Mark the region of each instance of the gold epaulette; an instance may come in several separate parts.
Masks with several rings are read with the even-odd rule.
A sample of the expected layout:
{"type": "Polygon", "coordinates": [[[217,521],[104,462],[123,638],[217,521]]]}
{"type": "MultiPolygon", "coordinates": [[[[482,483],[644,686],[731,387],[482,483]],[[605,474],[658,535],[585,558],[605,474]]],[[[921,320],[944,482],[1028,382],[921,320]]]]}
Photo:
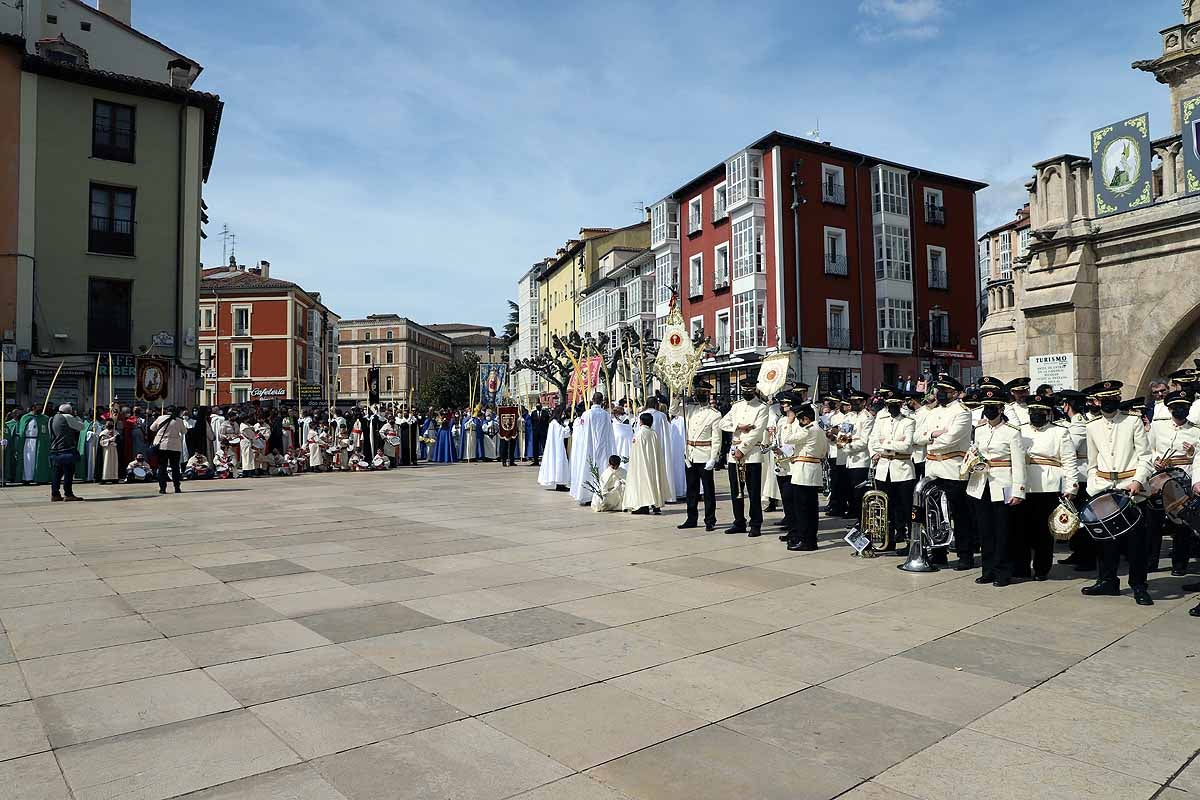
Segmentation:
{"type": "Polygon", "coordinates": [[[1087,424],[1091,424],[1093,422],[1103,419],[1103,416],[1097,416],[1087,420],[1087,424]]]}
{"type": "Polygon", "coordinates": [[[1020,425],[1016,425],[1011,423],[1007,423],[1009,427],[1019,432],[1020,430],[1020,425]]]}

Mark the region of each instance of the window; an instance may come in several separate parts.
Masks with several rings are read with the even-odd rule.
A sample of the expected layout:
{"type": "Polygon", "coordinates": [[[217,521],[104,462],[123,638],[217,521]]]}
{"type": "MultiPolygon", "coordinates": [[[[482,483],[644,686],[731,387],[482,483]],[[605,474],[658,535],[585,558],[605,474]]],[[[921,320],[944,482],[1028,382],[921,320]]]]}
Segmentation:
{"type": "Polygon", "coordinates": [[[200,364],[201,368],[207,370],[214,369],[214,349],[211,347],[203,347],[200,352],[200,364]]]}
{"type": "Polygon", "coordinates": [[[734,328],[734,352],[765,346],[765,297],[752,290],[734,296],[733,316],[734,328]]]}
{"type": "Polygon", "coordinates": [[[926,188],[924,192],[925,220],[928,223],[941,225],[945,223],[943,192],[940,190],[926,188]]]}
{"type": "Polygon", "coordinates": [[[665,335],[666,317],[658,317],[655,321],[654,337],[661,342],[665,335]]]}
{"type": "Polygon", "coordinates": [[[843,168],[838,166],[822,164],[822,202],[844,205],[845,201],[844,172],[843,168]]]}
{"type": "Polygon", "coordinates": [[[748,275],[765,271],[763,255],[764,241],[764,224],[758,217],[749,217],[734,223],[732,231],[732,241],[735,279],[748,275]]]}
{"type": "Polygon", "coordinates": [[[979,270],[985,283],[991,272],[990,243],[990,239],[984,239],[978,243],[978,254],[979,270]]]}
{"type": "Polygon", "coordinates": [[[880,212],[904,216],[908,216],[908,192],[907,173],[884,166],[880,166],[872,171],[873,213],[880,212]]]}
{"type": "Polygon", "coordinates": [[[730,312],[727,310],[717,312],[716,317],[714,344],[719,354],[728,354],[730,343],[729,339],[730,329],[730,312]]]}
{"type": "Polygon", "coordinates": [[[364,365],[371,365],[372,361],[372,357],[370,352],[364,352],[363,356],[364,360],[364,365]]]}
{"type": "Polygon", "coordinates": [[[844,302],[827,301],[827,348],[832,349],[850,349],[849,320],[848,304],[844,302]]]}
{"type": "Polygon", "coordinates": [[[724,287],[729,284],[729,246],[726,242],[714,248],[714,289],[724,287]]]}
{"type": "Polygon", "coordinates": [[[82,21],[80,23],[80,30],[87,32],[91,31],[92,26],[90,22],[82,21]]]}
{"type": "Polygon", "coordinates": [[[944,248],[935,246],[927,246],[928,272],[928,287],[936,289],[948,289],[948,279],[946,261],[946,252],[944,248]]]}
{"type": "Polygon", "coordinates": [[[201,327],[205,329],[213,329],[214,311],[212,308],[204,308],[202,312],[202,322],[201,327]]]}
{"type": "Polygon", "coordinates": [[[90,252],[113,255],[134,256],[134,222],[135,190],[92,184],[90,188],[90,215],[88,248],[90,252]]]}
{"type": "Polygon", "coordinates": [[[1012,275],[1011,233],[1006,230],[1001,233],[999,237],[999,267],[1001,279],[1010,279],[1012,275]]]}
{"type": "Polygon", "coordinates": [[[130,162],[134,162],[135,118],[135,109],[131,106],[96,100],[93,104],[92,157],[130,162]]]}
{"type": "Polygon", "coordinates": [[[111,352],[128,353],[131,349],[131,314],[132,282],[92,277],[88,286],[88,350],[94,352],[111,352]]]}
{"type": "Polygon", "coordinates": [[[697,254],[689,258],[689,297],[697,297],[703,294],[703,265],[702,254],[697,254]]]}
{"type": "Polygon", "coordinates": [[[824,227],[825,266],[824,270],[825,274],[844,276],[848,274],[845,239],[847,235],[843,229],[838,228],[824,227]]]}
{"type": "Polygon", "coordinates": [[[930,311],[929,326],[929,339],[931,347],[937,349],[948,349],[951,345],[949,314],[943,311],[930,311]]]}
{"type": "Polygon", "coordinates": [[[606,298],[604,293],[597,291],[583,300],[581,311],[582,324],[581,333],[591,332],[596,334],[604,327],[604,319],[606,298]]]}
{"type": "Polygon", "coordinates": [[[371,339],[371,335],[370,331],[365,331],[364,334],[364,341],[370,341],[371,339]]]}
{"type": "Polygon", "coordinates": [[[674,201],[664,200],[654,205],[651,210],[651,247],[656,247],[669,241],[679,240],[679,215],[678,206],[674,201]]]}
{"type": "Polygon", "coordinates": [[[1030,228],[1026,227],[1018,231],[1019,241],[1019,256],[1023,257],[1029,254],[1030,233],[1030,228]]]}
{"type": "Polygon", "coordinates": [[[385,391],[391,394],[394,390],[394,379],[392,375],[387,375],[385,378],[385,391]]]}
{"type": "Polygon", "coordinates": [[[392,340],[393,338],[393,331],[389,329],[386,333],[386,339],[388,340],[392,340]]]}
{"type": "Polygon", "coordinates": [[[693,340],[694,341],[698,336],[703,334],[703,316],[698,316],[690,319],[689,324],[689,333],[693,340]]]}
{"type": "Polygon", "coordinates": [[[236,387],[232,389],[232,397],[235,404],[249,403],[249,387],[236,387]]]}
{"type": "Polygon", "coordinates": [[[889,280],[912,281],[912,276],[910,235],[907,227],[877,223],[874,227],[875,237],[875,271],[877,280],[889,280]]]}
{"type": "Polygon", "coordinates": [[[58,19],[57,15],[47,14],[46,17],[46,23],[53,25],[58,23],[58,19]]]}
{"type": "Polygon", "coordinates": [[[728,206],[734,207],[749,199],[762,199],[763,192],[762,155],[754,151],[744,151],[728,161],[726,167],[726,180],[728,187],[728,206]]]}
{"type": "Polygon", "coordinates": [[[688,235],[698,232],[702,229],[702,198],[698,196],[690,201],[688,207],[688,235]]]}
{"type": "Polygon", "coordinates": [[[246,336],[250,335],[250,307],[235,307],[233,310],[233,336],[246,336]]]}
{"type": "Polygon", "coordinates": [[[721,183],[713,189],[713,221],[715,222],[727,217],[727,191],[725,183],[721,183]]]}
{"type": "Polygon", "coordinates": [[[891,298],[879,298],[877,302],[879,321],[879,350],[911,352],[913,332],[913,301],[891,298]]]}
{"type": "Polygon", "coordinates": [[[674,253],[666,253],[656,257],[654,279],[657,287],[656,294],[658,304],[665,304],[669,302],[673,292],[679,289],[680,274],[679,255],[674,253]]]}
{"type": "Polygon", "coordinates": [[[342,391],[342,382],[340,377],[336,379],[336,388],[339,393],[342,391]]]}
{"type": "Polygon", "coordinates": [[[250,377],[250,361],[251,351],[250,347],[241,346],[233,348],[233,377],[238,378],[246,378],[250,377]]]}
{"type": "Polygon", "coordinates": [[[389,349],[390,350],[385,351],[385,363],[390,365],[394,363],[394,351],[389,349]]]}

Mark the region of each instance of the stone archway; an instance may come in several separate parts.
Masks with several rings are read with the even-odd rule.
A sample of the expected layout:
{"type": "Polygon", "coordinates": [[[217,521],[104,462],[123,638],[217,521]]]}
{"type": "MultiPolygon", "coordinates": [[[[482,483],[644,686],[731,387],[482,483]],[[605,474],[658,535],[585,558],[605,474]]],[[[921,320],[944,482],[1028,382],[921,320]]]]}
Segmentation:
{"type": "MultiPolygon", "coordinates": [[[[1162,332],[1157,340],[1158,344],[1153,351],[1137,382],[1136,391],[1129,386],[1124,393],[1127,397],[1143,393],[1148,387],[1150,381],[1157,377],[1164,377],[1177,369],[1194,367],[1193,359],[1200,358],[1200,303],[1196,303],[1187,314],[1177,320],[1172,327],[1162,332]]],[[[1144,329],[1142,333],[1150,341],[1156,332],[1144,329]]],[[[1145,320],[1146,327],[1153,327],[1154,318],[1145,320]]]]}

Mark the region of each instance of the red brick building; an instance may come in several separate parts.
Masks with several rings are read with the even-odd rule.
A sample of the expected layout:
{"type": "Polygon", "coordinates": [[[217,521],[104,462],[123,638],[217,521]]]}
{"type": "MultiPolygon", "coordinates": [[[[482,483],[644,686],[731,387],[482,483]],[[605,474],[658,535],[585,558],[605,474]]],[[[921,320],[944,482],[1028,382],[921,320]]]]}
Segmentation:
{"type": "Polygon", "coordinates": [[[323,306],[319,293],[307,291],[292,282],[270,277],[270,264],[262,260],[256,268],[237,265],[203,270],[199,304],[199,335],[200,361],[204,382],[201,403],[215,405],[253,401],[297,401],[319,405],[331,397],[337,374],[337,348],[336,327],[339,317],[323,306]]]}
{"type": "Polygon", "coordinates": [[[975,193],[986,184],[920,169],[776,132],[763,137],[668,195],[651,208],[651,249],[655,257],[658,325],[665,323],[671,287],[678,287],[685,319],[712,337],[719,353],[700,368],[723,392],[744,376],[755,376],[762,356],[780,346],[793,349],[792,376],[824,390],[849,385],[867,387],[941,369],[969,378],[978,367],[975,253],[975,193]]]}

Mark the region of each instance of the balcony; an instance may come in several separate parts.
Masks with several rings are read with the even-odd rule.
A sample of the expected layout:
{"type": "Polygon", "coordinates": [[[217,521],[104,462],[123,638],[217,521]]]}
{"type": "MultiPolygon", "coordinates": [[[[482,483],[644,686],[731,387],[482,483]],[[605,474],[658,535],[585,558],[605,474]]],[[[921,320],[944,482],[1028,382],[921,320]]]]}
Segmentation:
{"type": "Polygon", "coordinates": [[[113,219],[108,217],[90,216],[88,252],[123,256],[134,256],[134,222],[130,220],[113,219]]]}
{"type": "Polygon", "coordinates": [[[848,327],[840,327],[830,326],[827,332],[827,346],[829,349],[850,350],[850,333],[848,327]]]}
{"type": "Polygon", "coordinates": [[[879,329],[879,350],[883,352],[912,353],[913,332],[909,331],[894,329],[879,329]]]}
{"type": "Polygon", "coordinates": [[[844,276],[848,276],[848,266],[847,259],[844,255],[830,254],[825,254],[825,274],[829,275],[844,276]]]}
{"type": "Polygon", "coordinates": [[[845,190],[842,184],[830,182],[823,182],[822,187],[822,202],[839,205],[845,205],[845,190]]]}
{"type": "Polygon", "coordinates": [[[725,203],[720,203],[712,210],[712,221],[715,223],[728,217],[728,212],[724,204],[725,203]]]}
{"type": "Polygon", "coordinates": [[[729,286],[729,278],[727,270],[726,272],[719,274],[714,277],[713,290],[722,289],[729,286]]]}
{"type": "Polygon", "coordinates": [[[702,224],[701,217],[699,214],[689,215],[687,231],[689,236],[690,235],[698,233],[702,230],[702,224]]]}
{"type": "Polygon", "coordinates": [[[948,288],[946,269],[938,269],[934,268],[929,270],[929,288],[936,289],[940,289],[944,290],[948,288]]]}
{"type": "Polygon", "coordinates": [[[934,204],[930,203],[925,205],[925,222],[930,224],[945,225],[945,215],[944,206],[934,204]]]}
{"type": "Polygon", "coordinates": [[[953,341],[948,333],[937,332],[930,337],[929,344],[931,349],[936,350],[949,350],[957,348],[957,342],[953,341]]]}

